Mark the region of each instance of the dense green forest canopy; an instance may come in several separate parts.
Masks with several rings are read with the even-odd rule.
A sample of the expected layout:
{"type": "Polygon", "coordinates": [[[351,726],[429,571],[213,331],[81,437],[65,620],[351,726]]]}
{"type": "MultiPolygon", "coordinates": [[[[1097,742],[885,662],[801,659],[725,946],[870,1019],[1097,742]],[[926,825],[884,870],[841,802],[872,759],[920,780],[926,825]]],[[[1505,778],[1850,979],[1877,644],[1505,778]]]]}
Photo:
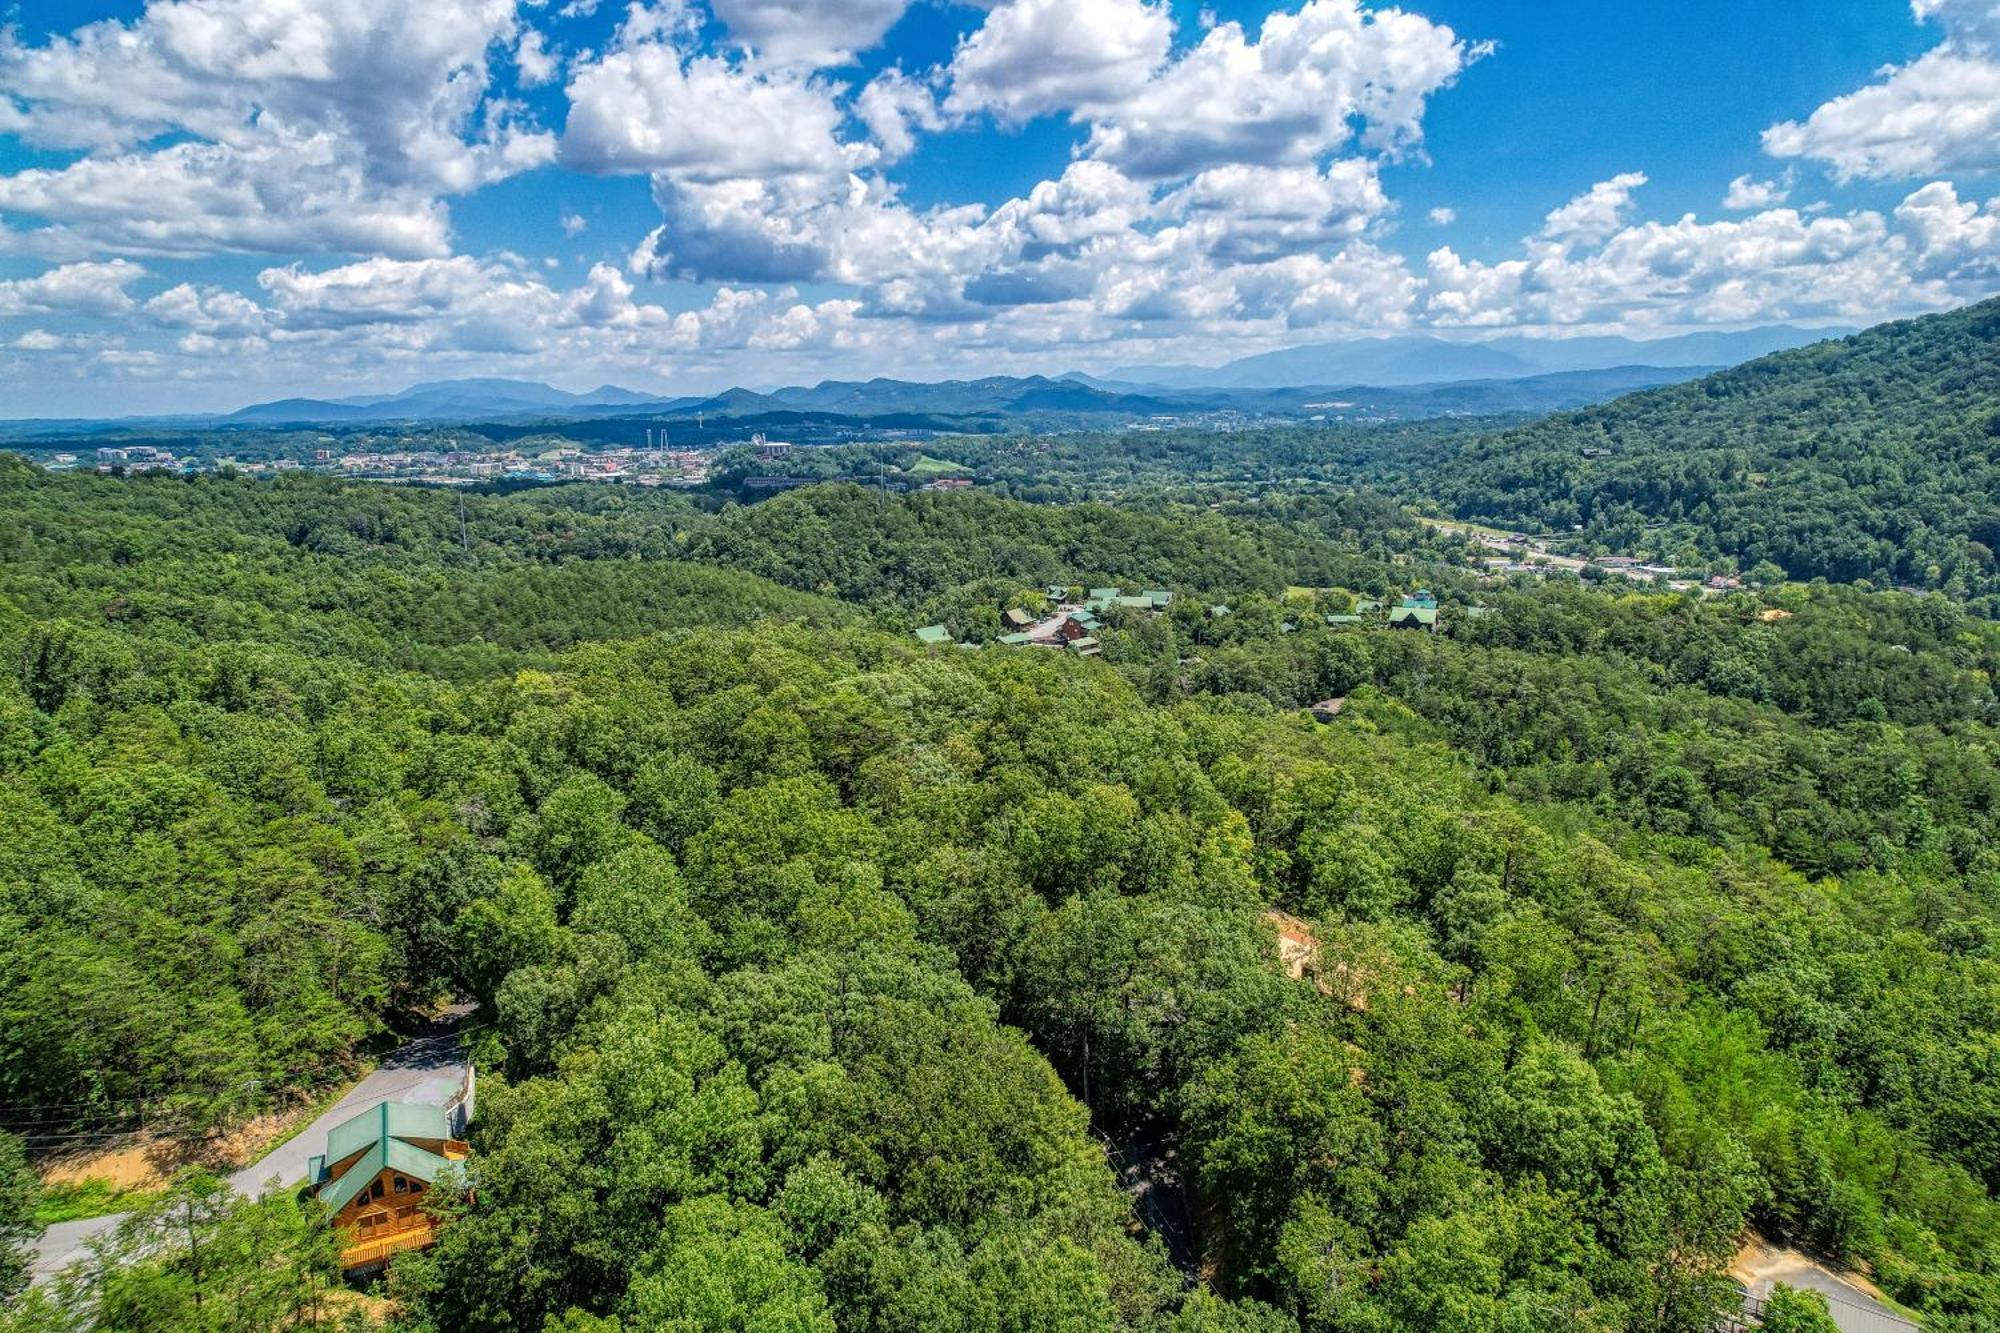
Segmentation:
{"type": "MultiPolygon", "coordinates": [[[[448,994],[482,1005],[475,1196],[449,1199],[444,1243],[399,1263],[390,1285],[411,1328],[1473,1330],[1708,1329],[1730,1295],[1719,1274],[1745,1225],[1871,1272],[1937,1329],[1999,1328],[2000,753],[1993,728],[1996,629],[1945,599],[1821,586],[1717,599],[1474,580],[1462,550],[1379,501],[1334,493],[1174,495],[1113,507],[820,486],[741,508],[593,486],[471,496],[316,480],[61,476],[0,462],[0,1104],[32,1153],[67,1133],[226,1122],[336,1079],[373,1036],[448,994]],[[907,629],[937,618],[974,643],[1054,583],[1176,589],[1169,614],[1109,613],[1099,660],[1040,650],[922,648],[907,629]],[[1441,596],[1441,634],[1325,619],[1424,583],[1441,596]],[[1305,921],[1318,949],[1298,980],[1281,965],[1272,908],[1305,921]],[[1349,702],[1331,727],[1299,710],[1331,694],[1349,702]]],[[[120,1258],[14,1307],[21,1328],[75,1327],[151,1308],[155,1327],[204,1327],[202,1310],[319,1309],[329,1281],[323,1227],[288,1198],[237,1204],[196,1180],[134,1221],[120,1258]]]]}
{"type": "Polygon", "coordinates": [[[1356,485],[1465,518],[1553,535],[1572,548],[1647,556],[1696,568],[1718,560],[1743,570],[1768,561],[1793,577],[1942,590],[1992,612],[2000,581],[1993,554],[2000,537],[2000,298],[1950,313],[1893,324],[1771,356],[1703,378],[1528,422],[1472,417],[1396,423],[1268,425],[1232,431],[1133,430],[943,438],[909,446],[856,446],[806,451],[776,466],[744,453],[727,456],[716,482],[726,488],[757,472],[818,478],[894,475],[923,458],[952,462],[1001,493],[1045,503],[1187,492],[1197,485],[1220,497],[1356,485]]]}
{"type": "Polygon", "coordinates": [[[772,475],[823,481],[846,479],[863,484],[922,484],[941,474],[975,477],[984,490],[1042,504],[1210,492],[1224,496],[1367,482],[1386,492],[1422,459],[1459,440],[1520,424],[1522,417],[1443,417],[1420,421],[1361,424],[1268,424],[1223,431],[1195,428],[1083,430],[1054,434],[949,435],[923,441],[842,445],[794,451],[782,460],[763,459],[747,447],[723,452],[712,483],[724,493],[741,493],[746,478],[772,475]]]}
{"type": "Polygon", "coordinates": [[[2000,585],[1993,552],[2000,544],[2000,297],[1950,313],[1880,326],[1845,338],[1779,353],[1688,383],[1644,392],[1507,431],[1454,442],[1419,463],[1406,482],[1461,515],[1560,532],[1581,524],[1592,536],[1623,549],[1672,553],[1684,543],[1735,557],[1746,567],[1768,559],[1799,579],[1862,580],[1991,595],[2000,585]]]}

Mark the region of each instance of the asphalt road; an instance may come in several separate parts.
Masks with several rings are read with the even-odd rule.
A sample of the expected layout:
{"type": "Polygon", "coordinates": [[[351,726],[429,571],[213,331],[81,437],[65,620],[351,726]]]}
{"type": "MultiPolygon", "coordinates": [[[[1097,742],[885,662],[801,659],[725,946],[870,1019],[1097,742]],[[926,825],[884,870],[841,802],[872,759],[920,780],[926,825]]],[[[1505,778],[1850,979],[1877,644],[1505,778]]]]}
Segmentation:
{"type": "MultiPolygon", "coordinates": [[[[340,1101],[260,1161],[226,1177],[231,1186],[245,1197],[256,1197],[268,1187],[302,1184],[308,1159],[323,1149],[328,1131],[354,1115],[390,1101],[443,1105],[458,1091],[467,1067],[454,1031],[463,1011],[449,1014],[387,1057],[375,1071],[358,1082],[340,1101]]],[[[116,1228],[128,1214],[113,1214],[50,1226],[36,1242],[32,1279],[39,1284],[87,1255],[90,1240],[116,1228]]]]}
{"type": "Polygon", "coordinates": [[[1781,1282],[1795,1289],[1817,1291],[1828,1298],[1830,1316],[1842,1333],[1915,1333],[1918,1326],[1901,1317],[1861,1286],[1799,1252],[1768,1245],[1759,1238],[1740,1252],[1729,1270],[1748,1294],[1760,1300],[1768,1297],[1773,1287],[1781,1282]]]}

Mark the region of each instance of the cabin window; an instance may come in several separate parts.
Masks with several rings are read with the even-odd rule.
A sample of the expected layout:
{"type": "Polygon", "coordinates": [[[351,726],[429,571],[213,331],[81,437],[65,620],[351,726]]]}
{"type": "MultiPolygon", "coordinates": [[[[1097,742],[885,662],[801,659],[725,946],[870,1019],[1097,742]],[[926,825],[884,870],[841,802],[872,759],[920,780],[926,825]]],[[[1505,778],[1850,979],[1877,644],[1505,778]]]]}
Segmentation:
{"type": "Polygon", "coordinates": [[[407,1193],[409,1186],[409,1182],[404,1178],[399,1175],[394,1178],[394,1189],[396,1193],[407,1193]]]}

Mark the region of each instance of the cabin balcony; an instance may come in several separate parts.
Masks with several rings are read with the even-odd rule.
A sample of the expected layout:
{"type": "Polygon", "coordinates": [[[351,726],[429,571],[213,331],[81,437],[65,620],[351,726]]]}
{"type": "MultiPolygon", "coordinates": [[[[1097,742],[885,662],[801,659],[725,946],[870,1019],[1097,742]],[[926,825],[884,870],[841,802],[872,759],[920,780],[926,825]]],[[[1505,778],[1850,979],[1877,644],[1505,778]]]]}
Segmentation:
{"type": "Polygon", "coordinates": [[[364,1272],[385,1267],[394,1255],[406,1250],[425,1248],[435,1242],[437,1231],[435,1220],[420,1212],[415,1218],[398,1230],[378,1230],[343,1247],[340,1257],[340,1266],[344,1273],[364,1272]]]}

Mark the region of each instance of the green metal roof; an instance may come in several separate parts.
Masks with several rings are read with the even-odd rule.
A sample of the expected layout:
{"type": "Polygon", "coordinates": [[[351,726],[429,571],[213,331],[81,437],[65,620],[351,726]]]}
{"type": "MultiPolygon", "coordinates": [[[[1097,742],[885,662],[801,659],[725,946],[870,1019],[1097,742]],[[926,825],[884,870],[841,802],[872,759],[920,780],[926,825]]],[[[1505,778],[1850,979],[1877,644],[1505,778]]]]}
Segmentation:
{"type": "Polygon", "coordinates": [[[1121,589],[1117,587],[1100,587],[1088,589],[1088,599],[1094,601],[1107,601],[1115,599],[1121,595],[1121,589]]]}
{"type": "Polygon", "coordinates": [[[392,1137],[378,1142],[339,1178],[321,1187],[317,1196],[330,1212],[336,1213],[376,1179],[385,1167],[402,1175],[430,1184],[455,1166],[448,1159],[392,1137]]]}
{"type": "Polygon", "coordinates": [[[942,625],[934,625],[919,628],[914,631],[915,636],[923,643],[931,645],[942,645],[952,641],[952,637],[948,629],[942,625]]]}
{"type": "Polygon", "coordinates": [[[1404,606],[1391,611],[1389,622],[1392,626],[1409,620],[1426,627],[1430,627],[1436,623],[1439,613],[1435,608],[1404,606]]]}
{"type": "Polygon", "coordinates": [[[1164,607],[1172,603],[1172,592],[1164,590],[1144,590],[1140,595],[1156,607],[1164,607]]]}
{"type": "Polygon", "coordinates": [[[1032,635],[1025,632],[1018,632],[1001,636],[998,640],[1000,644],[1013,646],[1024,645],[1032,642],[1032,635]]]}
{"type": "Polygon", "coordinates": [[[447,1139],[450,1133],[446,1116],[439,1107],[385,1102],[338,1125],[328,1135],[327,1153],[309,1163],[309,1180],[315,1181],[317,1198],[335,1213],[370,1184],[385,1168],[429,1184],[454,1165],[445,1158],[405,1140],[410,1139],[447,1139]],[[338,1178],[320,1184],[317,1179],[329,1165],[354,1157],[353,1162],[338,1178]]]}
{"type": "Polygon", "coordinates": [[[412,1104],[385,1102],[343,1122],[328,1133],[326,1157],[327,1163],[336,1163],[368,1145],[386,1137],[445,1140],[450,1137],[448,1119],[440,1107],[412,1104]]]}

